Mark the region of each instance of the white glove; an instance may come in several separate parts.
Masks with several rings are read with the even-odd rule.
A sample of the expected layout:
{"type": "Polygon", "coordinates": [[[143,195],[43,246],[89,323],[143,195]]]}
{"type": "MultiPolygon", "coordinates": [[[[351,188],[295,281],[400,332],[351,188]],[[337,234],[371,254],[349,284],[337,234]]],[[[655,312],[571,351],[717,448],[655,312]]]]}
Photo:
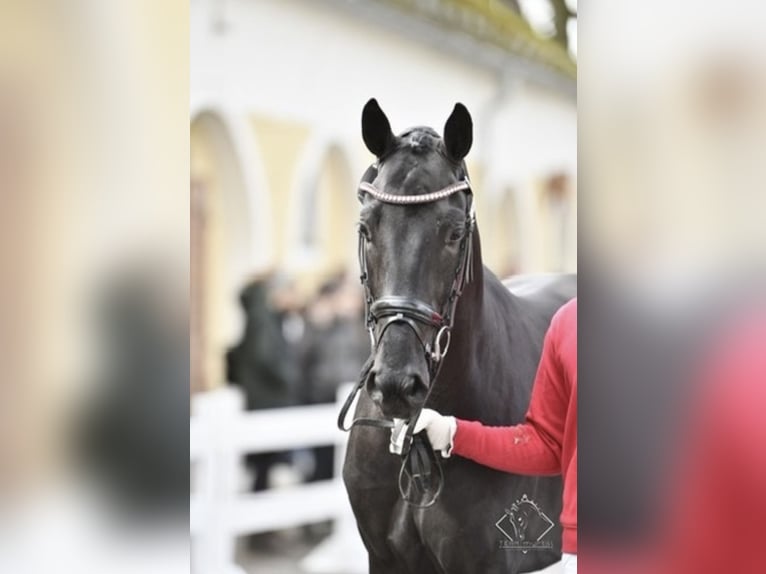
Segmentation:
{"type": "Polygon", "coordinates": [[[442,415],[436,411],[431,409],[423,409],[415,425],[414,433],[418,433],[425,430],[433,449],[441,452],[443,458],[448,458],[451,454],[453,446],[453,442],[456,431],[457,425],[455,417],[442,415]]]}

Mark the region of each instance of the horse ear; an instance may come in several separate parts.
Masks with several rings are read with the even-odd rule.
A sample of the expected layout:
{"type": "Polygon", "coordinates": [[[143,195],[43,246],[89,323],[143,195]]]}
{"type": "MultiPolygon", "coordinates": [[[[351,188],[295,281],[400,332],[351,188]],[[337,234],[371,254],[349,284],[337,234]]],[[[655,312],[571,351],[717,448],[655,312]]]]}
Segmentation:
{"type": "Polygon", "coordinates": [[[376,157],[380,158],[392,147],[395,138],[391,130],[390,124],[385,114],[379,106],[377,100],[373,98],[368,101],[364,107],[362,115],[362,131],[363,139],[367,147],[376,157]]]}
{"type": "Polygon", "coordinates": [[[460,161],[467,155],[471,148],[473,139],[473,125],[471,116],[466,107],[460,103],[456,103],[452,112],[445,124],[443,140],[448,156],[455,161],[460,161]]]}

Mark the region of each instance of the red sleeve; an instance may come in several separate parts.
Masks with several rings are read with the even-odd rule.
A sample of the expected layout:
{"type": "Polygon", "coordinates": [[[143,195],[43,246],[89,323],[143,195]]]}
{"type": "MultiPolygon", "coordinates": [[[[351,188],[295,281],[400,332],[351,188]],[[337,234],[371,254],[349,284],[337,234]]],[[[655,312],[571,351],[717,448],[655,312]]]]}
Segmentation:
{"type": "Polygon", "coordinates": [[[518,474],[537,475],[553,475],[562,473],[562,447],[569,394],[566,389],[566,375],[557,349],[561,328],[556,315],[545,337],[541,359],[536,375],[525,423],[513,426],[489,427],[477,422],[458,420],[453,449],[454,453],[495,469],[518,474]]]}

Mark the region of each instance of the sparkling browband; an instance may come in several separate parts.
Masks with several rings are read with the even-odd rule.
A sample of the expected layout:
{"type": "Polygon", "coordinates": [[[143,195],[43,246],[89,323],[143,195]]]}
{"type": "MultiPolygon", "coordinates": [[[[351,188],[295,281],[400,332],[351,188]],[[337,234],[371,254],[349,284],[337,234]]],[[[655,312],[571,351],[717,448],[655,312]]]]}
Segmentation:
{"type": "Polygon", "coordinates": [[[440,200],[460,191],[470,190],[470,182],[466,179],[442,189],[438,191],[419,195],[395,195],[382,192],[369,183],[364,181],[360,184],[359,189],[368,193],[375,198],[385,203],[400,204],[419,204],[428,203],[440,200]]]}

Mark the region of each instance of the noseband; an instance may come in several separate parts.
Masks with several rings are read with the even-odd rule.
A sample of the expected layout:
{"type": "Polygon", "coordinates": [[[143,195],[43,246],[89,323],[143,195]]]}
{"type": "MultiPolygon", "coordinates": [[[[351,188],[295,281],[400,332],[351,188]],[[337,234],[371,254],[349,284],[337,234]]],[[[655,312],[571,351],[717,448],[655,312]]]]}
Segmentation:
{"type": "Polygon", "coordinates": [[[369,284],[369,276],[366,255],[367,240],[360,231],[359,236],[358,254],[361,272],[360,280],[364,289],[366,326],[370,335],[372,350],[376,350],[387,328],[394,323],[402,323],[411,327],[423,347],[432,383],[436,375],[435,370],[448,350],[457,302],[465,285],[471,280],[472,270],[472,240],[475,223],[475,217],[470,184],[467,178],[438,191],[420,195],[395,195],[382,192],[367,182],[362,182],[359,189],[382,202],[397,205],[412,205],[432,203],[447,198],[458,192],[465,192],[467,197],[465,233],[461,241],[458,261],[448,298],[440,311],[433,309],[429,304],[414,298],[403,296],[391,296],[374,299],[369,284]],[[425,341],[417,325],[423,325],[435,331],[432,341],[425,341]]]}
{"type": "Polygon", "coordinates": [[[366,327],[370,335],[371,353],[361,372],[359,381],[348,397],[339,414],[338,427],[345,432],[355,426],[366,426],[394,429],[394,421],[366,418],[355,419],[349,427],[345,427],[346,416],[354,399],[369,377],[377,350],[388,328],[394,324],[404,324],[411,328],[422,346],[429,373],[428,391],[421,407],[408,424],[402,451],[402,464],[399,475],[399,490],[405,502],[420,508],[431,506],[439,496],[443,485],[443,473],[440,462],[424,435],[413,435],[415,424],[434,386],[450,344],[458,300],[465,286],[473,279],[473,235],[475,227],[475,216],[472,192],[467,175],[463,180],[434,192],[418,195],[394,195],[380,191],[367,181],[360,183],[359,190],[381,202],[396,205],[416,205],[437,202],[459,192],[467,194],[465,232],[461,240],[457,266],[451,281],[450,293],[439,311],[427,303],[415,298],[398,295],[374,298],[370,288],[366,253],[367,241],[363,233],[359,232],[358,253],[361,272],[360,279],[364,290],[366,327]],[[423,503],[415,500],[422,501],[430,490],[434,493],[423,503]],[[423,328],[434,335],[430,338],[423,335],[423,328]],[[433,476],[433,466],[437,469],[436,477],[433,476]]]}

